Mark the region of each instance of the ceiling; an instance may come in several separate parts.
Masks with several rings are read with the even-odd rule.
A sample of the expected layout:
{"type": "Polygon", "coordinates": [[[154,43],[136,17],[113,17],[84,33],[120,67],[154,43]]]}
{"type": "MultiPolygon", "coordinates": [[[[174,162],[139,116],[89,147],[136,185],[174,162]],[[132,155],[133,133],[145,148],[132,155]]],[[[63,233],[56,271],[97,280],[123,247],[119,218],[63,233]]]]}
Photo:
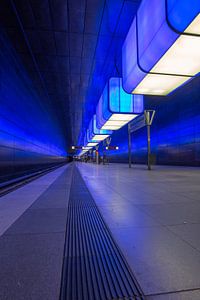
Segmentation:
{"type": "Polygon", "coordinates": [[[140,0],[18,0],[0,0],[0,23],[20,57],[27,71],[42,102],[48,106],[58,118],[63,133],[69,145],[76,143],[81,144],[84,133],[92,116],[95,112],[96,105],[106,82],[109,77],[121,74],[121,48],[125,37],[139,5],[140,0]]]}

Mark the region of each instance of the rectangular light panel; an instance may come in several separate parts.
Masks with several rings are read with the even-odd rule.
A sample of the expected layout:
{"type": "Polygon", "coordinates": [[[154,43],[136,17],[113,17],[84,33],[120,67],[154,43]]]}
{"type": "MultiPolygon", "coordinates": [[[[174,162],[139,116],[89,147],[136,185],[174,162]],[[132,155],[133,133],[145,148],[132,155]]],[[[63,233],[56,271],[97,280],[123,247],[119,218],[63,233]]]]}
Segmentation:
{"type": "Polygon", "coordinates": [[[90,147],[93,147],[99,144],[94,142],[90,142],[86,145],[90,147]]]}
{"type": "Polygon", "coordinates": [[[108,137],[110,136],[108,135],[104,135],[106,134],[102,135],[95,135],[92,139],[92,140],[97,141],[102,141],[108,137]]]}
{"type": "MultiPolygon", "coordinates": [[[[175,74],[179,75],[183,74],[189,76],[187,77],[172,75],[147,74],[137,87],[131,93],[138,94],[165,95],[166,95],[187,81],[198,73],[200,69],[200,37],[184,35],[180,35],[175,42],[157,63],[151,70],[150,72],[175,74]]],[[[195,31],[200,35],[200,13],[194,20],[187,28],[184,32],[190,33],[195,31]]]]}
{"type": "Polygon", "coordinates": [[[135,114],[114,114],[108,119],[110,120],[106,121],[102,128],[102,129],[117,130],[119,129],[128,123],[136,117],[138,116],[135,114]]]}

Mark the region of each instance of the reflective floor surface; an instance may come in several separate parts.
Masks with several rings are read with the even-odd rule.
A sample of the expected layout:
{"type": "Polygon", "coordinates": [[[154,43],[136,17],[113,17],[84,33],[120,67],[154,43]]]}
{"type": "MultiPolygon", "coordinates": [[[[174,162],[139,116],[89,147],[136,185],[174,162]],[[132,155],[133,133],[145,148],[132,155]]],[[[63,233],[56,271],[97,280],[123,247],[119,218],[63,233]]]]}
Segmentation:
{"type": "Polygon", "coordinates": [[[146,170],[146,166],[134,166],[130,169],[124,164],[97,165],[78,163],[78,167],[87,185],[114,237],[124,254],[143,290],[148,299],[182,299],[193,300],[200,299],[200,177],[198,168],[157,166],[151,171],[146,170]]]}
{"type": "MultiPolygon", "coordinates": [[[[179,167],[155,166],[152,171],[148,171],[145,166],[134,166],[130,170],[126,164],[97,165],[93,164],[75,163],[78,168],[110,231],[141,287],[147,299],[164,300],[200,300],[200,183],[199,168],[179,167]]],[[[68,204],[72,177],[74,168],[72,163],[54,171],[0,198],[0,299],[17,300],[26,299],[36,299],[55,300],[59,299],[60,290],[68,204]]]]}
{"type": "Polygon", "coordinates": [[[0,234],[0,300],[54,300],[59,299],[62,266],[65,237],[65,233],[68,201],[71,181],[71,166],[67,165],[39,178],[7,195],[0,198],[0,234]]]}

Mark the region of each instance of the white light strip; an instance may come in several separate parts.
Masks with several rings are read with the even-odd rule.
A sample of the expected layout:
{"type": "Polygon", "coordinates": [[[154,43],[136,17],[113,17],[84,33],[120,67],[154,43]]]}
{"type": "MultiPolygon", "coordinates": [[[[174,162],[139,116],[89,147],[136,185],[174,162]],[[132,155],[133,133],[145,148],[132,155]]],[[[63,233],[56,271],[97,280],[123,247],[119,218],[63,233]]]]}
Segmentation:
{"type": "Polygon", "coordinates": [[[108,125],[106,124],[108,123],[105,123],[102,128],[104,130],[117,130],[121,128],[122,126],[108,125]]]}
{"type": "Polygon", "coordinates": [[[114,113],[116,114],[112,114],[112,116],[108,119],[111,121],[126,121],[125,123],[126,125],[127,121],[129,121],[133,119],[133,118],[137,116],[138,115],[130,114],[125,114],[121,113],[120,115],[120,113],[118,114],[114,113]]]}
{"type": "Polygon", "coordinates": [[[89,146],[85,146],[81,148],[84,150],[89,150],[93,148],[89,146]]]}
{"type": "Polygon", "coordinates": [[[138,116],[135,114],[113,114],[106,122],[101,129],[106,130],[117,130],[119,129],[128,123],[136,117],[138,116]]]}
{"type": "Polygon", "coordinates": [[[108,135],[103,135],[99,134],[101,135],[95,135],[92,139],[92,140],[97,141],[102,141],[108,137],[110,136],[108,135]]]}
{"type": "Polygon", "coordinates": [[[82,150],[79,154],[79,156],[81,156],[87,153],[89,151],[87,150],[82,150]]]}
{"type": "MultiPolygon", "coordinates": [[[[165,95],[166,95],[184,83],[200,71],[200,37],[184,35],[180,35],[178,39],[175,42],[151,70],[150,72],[161,73],[175,74],[179,75],[184,74],[190,77],[175,76],[171,75],[147,74],[145,77],[133,91],[132,93],[137,94],[165,95]]],[[[200,35],[200,13],[194,20],[187,28],[185,32],[189,33],[196,32],[200,35]]]]}
{"type": "Polygon", "coordinates": [[[86,145],[90,147],[93,147],[99,144],[94,142],[90,142],[86,145]]]}

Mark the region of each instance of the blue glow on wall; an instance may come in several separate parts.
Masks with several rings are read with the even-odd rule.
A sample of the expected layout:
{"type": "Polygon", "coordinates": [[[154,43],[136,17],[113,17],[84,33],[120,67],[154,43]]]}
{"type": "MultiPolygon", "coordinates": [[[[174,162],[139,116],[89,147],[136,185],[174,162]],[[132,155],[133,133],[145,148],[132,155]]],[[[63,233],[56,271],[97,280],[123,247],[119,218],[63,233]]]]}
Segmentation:
{"type": "MultiPolygon", "coordinates": [[[[65,159],[67,155],[66,150],[67,145],[56,118],[52,113],[49,107],[42,102],[34,88],[23,66],[19,60],[17,55],[8,41],[6,36],[1,31],[0,36],[0,58],[1,62],[0,67],[0,74],[1,78],[0,85],[0,156],[2,172],[2,176],[6,178],[6,174],[13,174],[18,170],[24,170],[27,164],[27,169],[34,167],[32,165],[51,163],[65,159]]],[[[0,175],[0,181],[2,180],[0,175]]]]}
{"type": "MultiPolygon", "coordinates": [[[[171,95],[167,96],[163,101],[163,97],[145,97],[145,109],[156,109],[156,114],[151,130],[151,142],[152,154],[155,155],[156,163],[159,164],[200,166],[200,101],[199,97],[200,93],[200,78],[196,78],[184,86],[171,95]]],[[[112,135],[112,140],[111,144],[120,146],[118,151],[109,151],[110,160],[114,162],[124,162],[128,163],[128,135],[127,126],[112,135]]],[[[146,163],[147,155],[147,136],[146,127],[137,131],[132,134],[132,161],[138,163],[146,163]]]]}

